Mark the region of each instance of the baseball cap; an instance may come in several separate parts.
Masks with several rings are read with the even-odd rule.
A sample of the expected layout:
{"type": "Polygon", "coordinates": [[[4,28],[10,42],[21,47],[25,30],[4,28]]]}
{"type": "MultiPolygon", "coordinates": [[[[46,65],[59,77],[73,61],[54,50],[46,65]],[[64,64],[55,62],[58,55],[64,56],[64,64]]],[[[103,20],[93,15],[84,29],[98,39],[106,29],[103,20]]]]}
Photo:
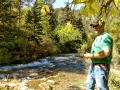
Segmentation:
{"type": "Polygon", "coordinates": [[[95,19],[92,24],[89,25],[93,27],[95,26],[99,26],[100,24],[100,26],[105,23],[104,21],[99,19],[95,19]]]}

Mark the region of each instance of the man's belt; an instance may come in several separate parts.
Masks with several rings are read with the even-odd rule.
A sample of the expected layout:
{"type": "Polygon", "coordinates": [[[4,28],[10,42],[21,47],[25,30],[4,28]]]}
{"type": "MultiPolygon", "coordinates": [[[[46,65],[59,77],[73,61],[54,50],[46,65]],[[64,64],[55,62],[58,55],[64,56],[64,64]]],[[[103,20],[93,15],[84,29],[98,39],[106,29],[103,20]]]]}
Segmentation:
{"type": "Polygon", "coordinates": [[[110,67],[110,64],[100,63],[92,63],[93,66],[99,65],[97,66],[103,66],[110,67]]]}

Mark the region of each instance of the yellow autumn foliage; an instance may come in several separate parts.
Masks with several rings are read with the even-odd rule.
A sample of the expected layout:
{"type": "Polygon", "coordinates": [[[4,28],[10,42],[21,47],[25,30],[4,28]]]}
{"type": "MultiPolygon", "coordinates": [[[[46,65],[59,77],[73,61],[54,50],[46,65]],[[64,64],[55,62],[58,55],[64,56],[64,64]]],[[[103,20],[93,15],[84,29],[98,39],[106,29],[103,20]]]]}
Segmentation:
{"type": "Polygon", "coordinates": [[[45,15],[50,12],[50,9],[48,5],[42,5],[41,14],[44,15],[45,15]]]}

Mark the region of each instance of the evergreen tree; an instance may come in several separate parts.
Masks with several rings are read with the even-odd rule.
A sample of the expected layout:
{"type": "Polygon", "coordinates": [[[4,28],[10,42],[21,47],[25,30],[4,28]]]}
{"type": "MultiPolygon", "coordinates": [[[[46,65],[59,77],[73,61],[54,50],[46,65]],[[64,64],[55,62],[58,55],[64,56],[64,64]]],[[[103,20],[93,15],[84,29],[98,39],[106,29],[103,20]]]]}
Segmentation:
{"type": "Polygon", "coordinates": [[[42,34],[42,27],[40,22],[41,20],[41,11],[40,13],[41,7],[41,3],[40,3],[36,1],[34,4],[33,8],[30,10],[29,9],[26,15],[26,19],[25,24],[26,22],[26,28],[31,31],[29,32],[32,32],[32,39],[35,40],[36,40],[36,43],[37,41],[39,45],[40,43],[40,36],[38,35],[42,34]]]}

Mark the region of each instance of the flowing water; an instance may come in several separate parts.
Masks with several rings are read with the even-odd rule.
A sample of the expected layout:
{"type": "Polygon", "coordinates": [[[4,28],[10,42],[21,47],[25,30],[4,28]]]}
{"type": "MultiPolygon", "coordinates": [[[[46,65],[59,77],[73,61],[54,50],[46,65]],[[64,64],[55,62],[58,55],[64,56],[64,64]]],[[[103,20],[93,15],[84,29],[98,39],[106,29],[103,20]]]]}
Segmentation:
{"type": "Polygon", "coordinates": [[[10,78],[15,78],[13,77],[28,79],[33,79],[38,78],[40,77],[39,73],[40,75],[40,72],[48,72],[52,69],[59,68],[57,69],[61,68],[65,69],[65,67],[69,68],[69,70],[72,66],[72,68],[76,68],[79,71],[84,71],[85,67],[86,68],[84,64],[83,65],[84,61],[80,58],[78,53],[73,54],[73,53],[70,54],[59,54],[54,56],[50,56],[43,58],[41,58],[33,62],[32,62],[25,64],[10,65],[4,66],[0,66],[0,79],[5,79],[9,77],[10,78]]]}

